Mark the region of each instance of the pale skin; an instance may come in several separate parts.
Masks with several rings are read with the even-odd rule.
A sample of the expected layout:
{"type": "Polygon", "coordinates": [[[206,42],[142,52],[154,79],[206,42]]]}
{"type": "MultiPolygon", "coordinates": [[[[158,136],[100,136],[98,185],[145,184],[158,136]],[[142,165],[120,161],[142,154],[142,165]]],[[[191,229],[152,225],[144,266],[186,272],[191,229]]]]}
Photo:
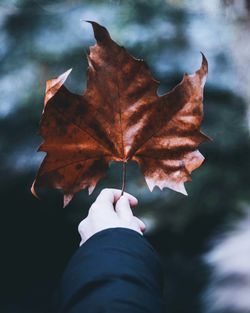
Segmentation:
{"type": "Polygon", "coordinates": [[[135,231],[142,235],[146,228],[145,224],[138,218],[133,214],[131,207],[135,207],[138,203],[138,201],[135,197],[128,193],[124,193],[121,197],[121,190],[115,189],[110,189],[106,188],[108,189],[103,189],[95,201],[91,206],[88,213],[87,217],[81,221],[78,227],[78,231],[81,237],[80,246],[84,243],[92,236],[96,233],[102,230],[110,228],[115,228],[120,227],[130,229],[135,231]]]}

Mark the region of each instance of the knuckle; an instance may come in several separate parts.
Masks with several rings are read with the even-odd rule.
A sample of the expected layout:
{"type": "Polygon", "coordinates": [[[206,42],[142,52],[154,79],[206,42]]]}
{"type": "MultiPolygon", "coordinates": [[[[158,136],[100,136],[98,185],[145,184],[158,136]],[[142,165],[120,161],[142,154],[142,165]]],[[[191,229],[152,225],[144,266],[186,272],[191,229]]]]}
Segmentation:
{"type": "Polygon", "coordinates": [[[98,208],[99,206],[95,201],[91,206],[89,210],[89,214],[92,215],[98,208]]]}
{"type": "Polygon", "coordinates": [[[137,217],[133,216],[133,222],[137,225],[141,224],[140,223],[137,217]]]}
{"type": "Polygon", "coordinates": [[[79,223],[78,228],[78,232],[80,233],[84,230],[86,223],[86,218],[84,219],[79,223]]]}
{"type": "Polygon", "coordinates": [[[123,195],[117,200],[120,202],[125,202],[126,201],[126,197],[127,196],[123,195]]]}
{"type": "Polygon", "coordinates": [[[104,188],[101,192],[101,194],[105,194],[111,191],[109,190],[111,189],[105,188],[104,188]]]}

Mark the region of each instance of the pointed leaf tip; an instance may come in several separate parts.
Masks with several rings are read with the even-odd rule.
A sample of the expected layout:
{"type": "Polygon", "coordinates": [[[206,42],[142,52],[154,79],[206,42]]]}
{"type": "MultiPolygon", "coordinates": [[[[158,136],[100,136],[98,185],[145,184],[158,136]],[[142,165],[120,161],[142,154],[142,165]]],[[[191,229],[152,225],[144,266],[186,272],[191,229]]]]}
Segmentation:
{"type": "Polygon", "coordinates": [[[91,195],[95,188],[95,184],[94,186],[89,186],[88,191],[89,195],[91,195]]]}
{"type": "Polygon", "coordinates": [[[172,189],[186,196],[188,196],[188,194],[185,187],[183,183],[179,184],[176,188],[177,189],[172,189]]]}
{"type": "Polygon", "coordinates": [[[30,190],[34,197],[37,197],[35,198],[40,199],[37,194],[35,190],[35,184],[36,180],[33,181],[33,182],[30,190]]]}
{"type": "Polygon", "coordinates": [[[111,39],[110,35],[107,29],[101,25],[93,21],[85,21],[91,24],[93,29],[95,38],[98,43],[104,43],[108,41],[108,43],[111,39]]]}
{"type": "Polygon", "coordinates": [[[64,194],[64,207],[63,205],[64,208],[69,204],[73,197],[73,194],[64,194]]]}
{"type": "Polygon", "coordinates": [[[59,78],[60,78],[62,82],[63,80],[63,84],[64,83],[71,72],[72,70],[72,68],[69,69],[58,77],[59,78]]]}
{"type": "Polygon", "coordinates": [[[56,85],[57,84],[62,84],[60,85],[64,84],[64,83],[68,77],[72,70],[72,68],[69,69],[57,77],[50,79],[46,81],[46,92],[52,87],[56,85]]]}
{"type": "Polygon", "coordinates": [[[65,82],[72,70],[72,68],[55,78],[48,80],[47,79],[46,86],[45,96],[44,103],[44,107],[45,107],[47,103],[57,92],[65,82]]]}
{"type": "Polygon", "coordinates": [[[200,52],[202,56],[202,60],[201,69],[203,69],[203,70],[207,75],[208,71],[208,62],[205,56],[202,52],[200,52]]]}

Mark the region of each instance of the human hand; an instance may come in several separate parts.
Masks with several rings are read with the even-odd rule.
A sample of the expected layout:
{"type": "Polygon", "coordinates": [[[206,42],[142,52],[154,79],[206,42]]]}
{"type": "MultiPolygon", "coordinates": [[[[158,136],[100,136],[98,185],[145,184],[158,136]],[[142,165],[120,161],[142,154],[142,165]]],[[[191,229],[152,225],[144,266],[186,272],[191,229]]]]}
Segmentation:
{"type": "Polygon", "coordinates": [[[134,216],[131,207],[136,206],[138,203],[137,199],[133,196],[125,192],[120,198],[121,190],[115,189],[103,189],[99,195],[96,200],[91,206],[87,217],[81,221],[78,227],[78,231],[81,237],[81,245],[94,234],[102,230],[110,228],[121,227],[131,229],[136,231],[142,235],[146,227],[144,223],[138,218],[134,216]]]}

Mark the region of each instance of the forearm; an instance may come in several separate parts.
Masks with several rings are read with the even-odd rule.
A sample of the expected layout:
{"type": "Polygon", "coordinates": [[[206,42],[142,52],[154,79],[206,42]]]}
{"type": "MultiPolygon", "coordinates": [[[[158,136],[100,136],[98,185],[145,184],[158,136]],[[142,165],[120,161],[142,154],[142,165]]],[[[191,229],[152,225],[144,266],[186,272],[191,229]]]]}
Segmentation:
{"type": "Polygon", "coordinates": [[[101,312],[118,313],[127,312],[134,313],[141,312],[158,313],[162,312],[163,301],[162,290],[162,276],[161,267],[157,256],[150,244],[139,234],[135,231],[123,228],[112,228],[97,233],[81,246],[71,260],[63,276],[61,287],[61,305],[60,312],[74,313],[85,312],[92,313],[101,312]]]}

